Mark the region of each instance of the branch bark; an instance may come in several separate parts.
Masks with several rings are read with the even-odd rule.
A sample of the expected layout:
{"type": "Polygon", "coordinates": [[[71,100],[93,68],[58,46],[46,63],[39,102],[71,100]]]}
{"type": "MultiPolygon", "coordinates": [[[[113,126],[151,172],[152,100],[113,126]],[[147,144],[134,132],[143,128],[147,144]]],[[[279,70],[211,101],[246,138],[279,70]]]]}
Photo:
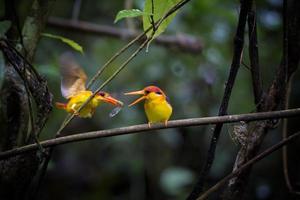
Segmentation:
{"type": "MultiPolygon", "coordinates": [[[[84,33],[93,34],[99,36],[104,36],[116,38],[126,40],[130,40],[136,37],[141,33],[137,32],[133,32],[127,29],[113,28],[115,27],[94,24],[92,23],[81,21],[75,21],[58,18],[51,17],[48,21],[49,26],[66,29],[73,31],[79,31],[84,33]]],[[[184,52],[195,54],[201,53],[203,48],[203,44],[200,39],[187,35],[183,34],[179,34],[175,36],[165,35],[160,36],[153,41],[154,43],[173,49],[177,49],[184,52]]],[[[146,38],[143,37],[140,41],[141,44],[146,38]]]]}
{"type": "MultiPolygon", "coordinates": [[[[57,138],[44,141],[40,143],[43,147],[51,147],[68,143],[76,142],[105,137],[108,137],[120,135],[129,134],[147,131],[180,127],[184,127],[204,125],[215,124],[230,123],[244,121],[251,121],[262,120],[275,119],[282,118],[295,117],[300,115],[300,107],[295,109],[283,110],[279,111],[255,113],[235,115],[219,116],[212,117],[196,118],[177,120],[173,120],[169,121],[167,128],[163,123],[154,124],[149,128],[148,124],[135,125],[126,127],[104,130],[98,131],[88,132],[67,136],[57,138]]],[[[26,152],[33,151],[38,149],[38,144],[31,144],[22,147],[3,152],[0,152],[0,160],[6,159],[26,152]]]]}

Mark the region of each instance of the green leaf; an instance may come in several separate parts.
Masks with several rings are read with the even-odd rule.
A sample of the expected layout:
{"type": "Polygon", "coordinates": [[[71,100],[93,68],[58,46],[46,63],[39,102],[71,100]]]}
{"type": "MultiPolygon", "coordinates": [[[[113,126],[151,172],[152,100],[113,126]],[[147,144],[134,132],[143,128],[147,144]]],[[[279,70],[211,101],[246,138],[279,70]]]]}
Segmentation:
{"type": "MultiPolygon", "coordinates": [[[[179,2],[180,2],[180,0],[147,0],[145,1],[144,12],[147,13],[152,13],[152,1],[153,1],[154,6],[153,7],[153,17],[155,23],[157,21],[166,14],[170,8],[171,8],[179,2]]],[[[177,13],[178,12],[175,12],[163,21],[156,31],[153,37],[154,38],[155,38],[165,31],[165,30],[177,13]]],[[[151,19],[149,16],[143,15],[143,25],[144,31],[148,29],[151,25],[152,27],[151,19]]],[[[150,37],[152,34],[153,30],[152,30],[147,33],[147,37],[150,37]]]]}
{"type": "Polygon", "coordinates": [[[11,21],[5,20],[3,21],[1,21],[0,24],[0,37],[3,37],[8,30],[11,26],[11,21]]]}
{"type": "Polygon", "coordinates": [[[42,33],[42,36],[48,37],[53,39],[57,39],[60,40],[65,43],[72,47],[74,50],[78,51],[83,54],[83,50],[82,46],[77,43],[74,41],[70,39],[66,38],[62,36],[55,35],[47,33],[42,33]]]}
{"type": "Polygon", "coordinates": [[[122,10],[117,13],[119,14],[117,14],[115,19],[114,22],[115,23],[124,18],[129,18],[141,16],[147,15],[146,16],[150,15],[150,13],[146,13],[138,9],[131,9],[129,10],[122,10]]]}

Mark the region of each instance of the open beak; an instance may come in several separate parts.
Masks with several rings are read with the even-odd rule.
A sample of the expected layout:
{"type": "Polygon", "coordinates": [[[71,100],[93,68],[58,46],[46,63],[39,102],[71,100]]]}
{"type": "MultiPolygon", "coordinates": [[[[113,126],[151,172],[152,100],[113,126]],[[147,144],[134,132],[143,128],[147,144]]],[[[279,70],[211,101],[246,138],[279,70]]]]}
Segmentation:
{"type": "Polygon", "coordinates": [[[123,106],[123,102],[120,101],[110,96],[106,97],[105,96],[102,100],[107,103],[109,103],[116,106],[123,106]]]}
{"type": "MultiPolygon", "coordinates": [[[[144,90],[141,90],[132,92],[124,93],[126,95],[145,95],[145,94],[144,90]]],[[[129,105],[129,107],[136,104],[141,101],[147,98],[145,97],[147,96],[143,96],[139,98],[129,105]]]]}

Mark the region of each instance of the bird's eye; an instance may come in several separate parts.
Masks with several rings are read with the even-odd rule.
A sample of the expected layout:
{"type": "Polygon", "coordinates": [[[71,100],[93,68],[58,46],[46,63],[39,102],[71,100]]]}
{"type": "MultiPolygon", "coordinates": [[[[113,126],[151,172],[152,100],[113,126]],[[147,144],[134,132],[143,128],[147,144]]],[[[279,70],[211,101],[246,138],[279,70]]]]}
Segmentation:
{"type": "Polygon", "coordinates": [[[103,97],[105,96],[105,93],[103,92],[99,92],[99,95],[103,97]]]}
{"type": "Polygon", "coordinates": [[[159,91],[155,92],[155,93],[159,95],[163,94],[159,91]]]}
{"type": "Polygon", "coordinates": [[[145,94],[149,94],[151,92],[147,90],[146,89],[145,94]]]}

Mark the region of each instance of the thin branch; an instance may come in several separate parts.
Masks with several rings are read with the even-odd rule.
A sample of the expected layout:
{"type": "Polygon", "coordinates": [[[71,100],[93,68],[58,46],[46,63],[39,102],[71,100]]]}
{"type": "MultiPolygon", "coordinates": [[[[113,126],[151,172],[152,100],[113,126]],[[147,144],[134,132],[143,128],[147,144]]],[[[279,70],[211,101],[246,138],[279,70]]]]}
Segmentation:
{"type": "Polygon", "coordinates": [[[223,185],[227,183],[227,181],[240,173],[257,162],[269,155],[275,151],[286,145],[294,140],[298,137],[300,136],[300,132],[298,132],[294,134],[285,139],[284,139],[280,142],[272,146],[250,160],[240,167],[235,171],[225,177],[213,186],[199,197],[197,200],[202,200],[207,199],[209,195],[216,191],[223,185]]]}
{"type": "MultiPolygon", "coordinates": [[[[250,121],[265,120],[282,118],[295,117],[300,115],[300,107],[295,109],[283,110],[279,111],[255,113],[235,115],[219,116],[199,118],[194,118],[177,120],[173,120],[169,121],[167,127],[161,123],[154,124],[149,128],[148,124],[143,124],[111,129],[98,131],[88,132],[67,136],[54,139],[46,140],[39,143],[45,148],[51,147],[68,143],[76,142],[105,137],[109,137],[114,136],[156,130],[173,128],[180,127],[184,127],[204,125],[226,123],[230,123],[242,121],[250,121]]],[[[6,158],[31,151],[36,150],[38,146],[36,143],[28,145],[0,153],[0,160],[6,159],[6,158]]]]}
{"type": "Polygon", "coordinates": [[[249,55],[251,68],[252,82],[252,83],[254,98],[255,105],[257,106],[257,111],[259,111],[259,108],[261,104],[262,92],[263,92],[261,79],[260,74],[259,57],[257,41],[257,37],[256,18],[256,9],[254,5],[252,9],[248,14],[248,21],[249,41],[249,55]]]}
{"type": "MultiPolygon", "coordinates": [[[[104,36],[111,37],[119,39],[128,40],[132,39],[136,37],[141,33],[138,32],[133,32],[129,29],[125,29],[117,28],[110,26],[99,25],[83,21],[76,21],[76,22],[69,20],[58,18],[51,17],[48,21],[48,24],[53,27],[61,28],[95,35],[100,36],[104,36]]],[[[189,35],[183,34],[179,34],[174,36],[172,35],[162,35],[158,37],[154,40],[154,43],[173,49],[176,49],[180,51],[188,53],[197,54],[201,53],[203,48],[203,44],[200,39],[189,35]]],[[[142,41],[141,39],[140,42],[144,41],[144,36],[142,41]]]]}
{"type": "Polygon", "coordinates": [[[157,31],[156,30],[154,18],[154,13],[155,15],[154,10],[154,0],[151,0],[151,10],[150,21],[152,25],[153,32],[157,31]]]}
{"type": "MultiPolygon", "coordinates": [[[[289,48],[288,41],[288,26],[287,28],[288,23],[287,8],[287,1],[285,0],[283,3],[283,22],[284,26],[283,43],[283,50],[284,48],[283,55],[284,62],[287,66],[289,64],[288,57],[288,46],[289,48]]],[[[282,151],[283,172],[286,185],[290,193],[300,195],[300,192],[295,190],[290,179],[289,173],[288,160],[288,150],[286,145],[282,150],[282,151]]],[[[291,85],[293,80],[293,76],[292,79],[291,77],[289,82],[288,80],[284,108],[287,109],[289,108],[289,104],[291,91],[291,85]]],[[[284,118],[283,123],[283,130],[282,135],[283,139],[286,139],[288,135],[288,120],[284,118]]]]}
{"type": "MultiPolygon", "coordinates": [[[[219,110],[219,116],[225,115],[227,113],[227,109],[229,101],[231,94],[240,65],[244,42],[245,27],[247,19],[247,15],[250,9],[252,4],[252,0],[245,0],[241,2],[241,8],[239,18],[236,35],[234,41],[234,53],[230,70],[230,73],[228,77],[226,86],[221,104],[219,110]]],[[[211,168],[214,160],[216,147],[218,142],[221,131],[223,124],[221,123],[215,126],[211,140],[206,160],[205,164],[200,174],[198,181],[190,194],[187,199],[192,200],[196,199],[202,191],[205,182],[211,168]]]]}
{"type": "MultiPolygon", "coordinates": [[[[288,157],[288,151],[287,146],[284,146],[282,150],[282,154],[283,170],[284,177],[286,185],[290,193],[298,195],[300,195],[300,192],[295,190],[293,186],[289,176],[288,157]]],[[[283,129],[282,133],[283,139],[286,139],[288,136],[288,119],[286,118],[284,119],[283,120],[283,125],[282,129],[283,129]]],[[[288,109],[289,105],[289,101],[291,92],[291,81],[289,81],[286,96],[285,109],[288,109]]]]}
{"type": "Polygon", "coordinates": [[[89,88],[93,85],[96,80],[111,63],[116,59],[125,51],[130,47],[136,42],[142,38],[146,33],[144,32],[142,33],[136,37],[121,49],[110,58],[100,69],[100,70],[97,71],[96,75],[92,77],[92,78],[87,85],[87,88],[89,88]]]}

